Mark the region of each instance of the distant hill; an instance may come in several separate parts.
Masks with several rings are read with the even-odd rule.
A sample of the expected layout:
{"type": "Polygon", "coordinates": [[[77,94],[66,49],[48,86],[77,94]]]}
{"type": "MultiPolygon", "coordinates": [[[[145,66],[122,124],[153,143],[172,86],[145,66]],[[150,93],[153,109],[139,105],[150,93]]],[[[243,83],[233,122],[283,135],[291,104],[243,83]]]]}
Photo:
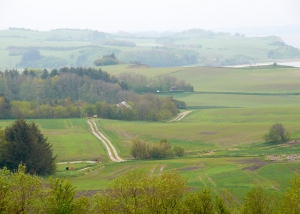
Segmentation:
{"type": "Polygon", "coordinates": [[[0,31],[0,69],[21,68],[29,67],[44,68],[53,68],[63,66],[75,67],[73,66],[89,67],[94,66],[95,60],[99,59],[104,55],[114,53],[117,59],[125,63],[129,63],[135,61],[154,67],[167,67],[196,65],[209,66],[222,66],[244,64],[253,64],[261,62],[277,62],[289,60],[296,60],[300,59],[300,49],[287,45],[279,36],[255,37],[248,37],[238,32],[231,34],[227,32],[216,32],[199,29],[191,29],[180,32],[144,32],[130,33],[124,32],[108,33],[90,30],[72,29],[59,29],[48,31],[34,31],[29,29],[17,28],[10,28],[12,29],[0,31]],[[24,63],[24,54],[31,50],[39,51],[41,58],[24,63]]]}

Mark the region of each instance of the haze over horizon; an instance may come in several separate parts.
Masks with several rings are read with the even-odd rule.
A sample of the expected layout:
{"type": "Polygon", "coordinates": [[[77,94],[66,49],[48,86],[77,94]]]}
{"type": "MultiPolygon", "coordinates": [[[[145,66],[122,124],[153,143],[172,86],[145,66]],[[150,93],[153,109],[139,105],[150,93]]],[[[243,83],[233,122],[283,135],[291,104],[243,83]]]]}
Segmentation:
{"type": "Polygon", "coordinates": [[[236,0],[194,0],[176,1],[166,0],[162,1],[156,0],[148,1],[142,0],[129,2],[120,0],[110,1],[87,0],[82,2],[67,0],[60,1],[56,0],[29,0],[25,1],[19,0],[1,0],[0,5],[0,12],[3,18],[0,19],[0,30],[5,30],[11,27],[24,28],[41,31],[45,31],[64,28],[75,29],[87,29],[110,33],[121,31],[131,32],[130,33],[155,31],[158,32],[165,32],[169,31],[176,32],[194,28],[209,30],[216,32],[228,32],[232,34],[237,33],[243,34],[247,36],[263,36],[274,35],[279,36],[288,44],[300,48],[300,14],[298,10],[300,7],[300,1],[296,0],[246,0],[242,1],[236,0]]]}
{"type": "Polygon", "coordinates": [[[120,0],[108,1],[86,0],[84,3],[67,0],[60,1],[56,0],[29,0],[25,1],[19,0],[2,0],[0,3],[0,12],[4,18],[0,19],[0,28],[1,30],[13,27],[27,28],[41,31],[62,28],[85,29],[99,30],[105,32],[128,31],[128,32],[147,31],[179,31],[194,28],[199,28],[209,30],[219,29],[242,28],[264,27],[294,25],[300,25],[300,1],[294,0],[247,0],[243,1],[235,0],[226,0],[222,1],[212,0],[198,0],[173,1],[169,0],[161,1],[157,0],[147,1],[142,0],[129,2],[120,0]]]}

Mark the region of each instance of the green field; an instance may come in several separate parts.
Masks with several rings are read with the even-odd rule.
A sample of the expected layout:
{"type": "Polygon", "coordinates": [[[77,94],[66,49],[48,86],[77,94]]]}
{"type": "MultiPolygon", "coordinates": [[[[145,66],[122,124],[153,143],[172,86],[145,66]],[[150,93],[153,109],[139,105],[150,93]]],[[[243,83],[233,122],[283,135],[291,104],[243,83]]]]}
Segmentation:
{"type": "MultiPolygon", "coordinates": [[[[166,170],[178,170],[184,177],[188,178],[188,185],[194,189],[209,187],[215,192],[220,191],[223,187],[230,190],[241,200],[246,192],[257,184],[264,186],[268,190],[278,190],[282,192],[289,185],[289,181],[299,174],[300,164],[298,157],[293,162],[283,158],[279,161],[268,161],[269,156],[283,157],[296,155],[300,153],[300,105],[300,69],[268,66],[260,68],[239,68],[241,69],[200,67],[170,68],[129,69],[124,65],[106,67],[111,74],[117,75],[125,70],[144,74],[152,77],[169,74],[193,84],[196,92],[171,94],[174,98],[185,101],[192,110],[182,121],[172,122],[122,121],[102,119],[95,119],[99,129],[112,141],[120,156],[128,161],[121,163],[112,163],[109,159],[104,146],[90,131],[86,119],[38,119],[34,120],[53,145],[53,150],[58,162],[68,162],[58,165],[57,177],[69,177],[70,181],[83,193],[92,190],[97,190],[105,188],[111,183],[113,179],[131,170],[138,169],[154,174],[158,174],[166,170]],[[137,137],[151,143],[156,143],[166,137],[172,146],[182,146],[186,152],[185,157],[163,160],[134,160],[130,154],[131,139],[137,137]],[[274,123],[282,123],[289,132],[291,137],[291,142],[284,144],[269,144],[264,142],[263,136],[274,123]],[[74,165],[75,171],[66,171],[65,166],[71,166],[71,161],[90,161],[96,159],[101,162],[96,164],[82,163],[74,165]]],[[[5,127],[14,121],[1,119],[0,126],[5,127]]],[[[161,94],[161,96],[170,96],[170,94],[161,94]]]]}
{"type": "MultiPolygon", "coordinates": [[[[217,192],[224,188],[231,190],[240,200],[248,190],[258,183],[268,189],[283,191],[289,184],[289,180],[299,174],[300,162],[274,162],[266,161],[266,155],[298,154],[300,150],[300,145],[296,144],[280,145],[269,145],[262,142],[262,134],[267,131],[270,125],[281,117],[285,119],[284,124],[294,137],[300,137],[298,118],[291,117],[297,115],[297,108],[292,107],[285,109],[277,107],[272,109],[264,108],[248,109],[244,108],[238,109],[217,109],[195,110],[179,122],[168,123],[136,122],[105,120],[101,119],[96,121],[99,127],[112,141],[117,148],[121,157],[130,160],[123,163],[111,163],[108,158],[102,145],[90,132],[85,119],[68,119],[34,120],[53,145],[54,153],[58,155],[57,161],[90,160],[98,159],[102,163],[94,164],[81,163],[77,164],[67,163],[58,165],[58,171],[55,176],[62,177],[68,177],[82,194],[87,191],[105,188],[111,183],[113,179],[125,173],[135,169],[143,170],[152,174],[158,174],[166,170],[177,170],[188,179],[188,185],[196,189],[206,187],[210,187],[213,191],[217,192]],[[167,138],[172,146],[183,146],[188,154],[182,159],[154,160],[143,161],[131,160],[129,152],[130,142],[133,137],[139,137],[153,143],[157,142],[162,138],[167,138]],[[74,165],[75,171],[66,171],[64,167],[74,165]],[[251,123],[247,120],[252,118],[251,123]],[[87,170],[79,171],[85,168],[87,170]]],[[[1,120],[0,126],[4,127],[14,121],[5,121],[1,120]]]]}

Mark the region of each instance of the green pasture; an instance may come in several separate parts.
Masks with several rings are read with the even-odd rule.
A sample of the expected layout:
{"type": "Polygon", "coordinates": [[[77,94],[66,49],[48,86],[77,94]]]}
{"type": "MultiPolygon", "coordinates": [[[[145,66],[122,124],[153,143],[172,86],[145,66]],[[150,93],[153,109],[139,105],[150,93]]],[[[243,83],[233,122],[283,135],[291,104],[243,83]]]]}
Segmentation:
{"type": "MultiPolygon", "coordinates": [[[[108,157],[107,153],[104,147],[100,141],[93,135],[89,129],[88,124],[85,119],[55,119],[51,120],[43,119],[37,119],[33,121],[39,126],[39,127],[44,135],[48,137],[48,141],[53,145],[53,151],[54,155],[57,155],[57,162],[85,160],[90,161],[97,159],[100,161],[107,161],[108,157]]],[[[5,127],[13,122],[13,120],[0,120],[0,127],[5,127]]]]}
{"type": "MultiPolygon", "coordinates": [[[[173,76],[180,80],[184,80],[194,86],[194,91],[199,93],[202,92],[211,93],[215,92],[224,94],[229,93],[234,93],[243,95],[243,93],[247,94],[271,96],[276,95],[278,96],[288,94],[286,95],[300,93],[300,69],[291,67],[279,66],[272,66],[274,65],[256,67],[236,68],[204,67],[182,67],[160,68],[138,68],[130,69],[125,63],[124,65],[106,66],[100,67],[109,73],[117,76],[121,73],[126,72],[132,72],[144,75],[150,77],[155,77],[167,75],[173,76]]],[[[242,100],[244,98],[238,97],[242,100]]]]}
{"type": "Polygon", "coordinates": [[[153,175],[158,175],[166,171],[178,170],[182,176],[187,179],[187,184],[192,190],[196,190],[204,188],[209,188],[214,192],[221,192],[223,188],[231,191],[240,201],[250,189],[257,185],[262,186],[268,190],[278,190],[281,194],[290,184],[290,180],[299,174],[300,163],[282,163],[268,162],[255,158],[190,158],[188,159],[176,159],[162,160],[140,161],[131,161],[122,163],[100,164],[94,166],[93,170],[79,176],[73,176],[67,172],[66,175],[72,183],[76,186],[78,191],[83,192],[90,190],[98,190],[109,187],[114,179],[132,170],[140,170],[153,175]]]}
{"type": "Polygon", "coordinates": [[[150,142],[158,142],[161,138],[168,138],[171,144],[183,146],[187,151],[200,150],[197,148],[206,149],[214,148],[216,145],[221,146],[228,146],[246,144],[263,141],[263,136],[274,123],[282,123],[291,134],[291,136],[295,138],[299,137],[299,133],[300,109],[296,106],[289,107],[248,108],[231,108],[194,110],[179,122],[174,122],[170,123],[166,122],[155,123],[136,121],[126,121],[100,120],[101,126],[105,133],[110,133],[125,142],[129,142],[131,138],[137,137],[150,142]]]}
{"type": "Polygon", "coordinates": [[[100,66],[99,66],[95,68],[100,68],[105,71],[112,75],[118,76],[119,74],[127,72],[140,74],[144,75],[148,77],[154,77],[164,75],[169,75],[180,70],[183,70],[187,68],[172,67],[164,68],[153,68],[151,67],[147,68],[139,67],[135,68],[129,67],[132,65],[128,64],[122,64],[118,65],[100,66]]]}
{"type": "Polygon", "coordinates": [[[196,92],[245,92],[249,93],[251,92],[264,93],[262,92],[272,93],[300,92],[300,68],[284,68],[279,65],[279,68],[271,66],[266,66],[262,69],[252,68],[225,68],[203,67],[193,67],[184,69],[170,74],[178,79],[182,79],[193,85],[196,92]]]}
{"type": "MultiPolygon", "coordinates": [[[[178,170],[183,177],[187,178],[188,186],[194,190],[209,187],[214,192],[220,192],[223,187],[233,192],[240,201],[250,189],[256,185],[261,185],[271,191],[276,189],[282,192],[289,185],[289,181],[299,174],[300,162],[277,162],[265,161],[265,156],[269,154],[296,154],[300,152],[300,144],[270,145],[262,142],[262,136],[272,124],[281,118],[287,118],[282,122],[290,132],[299,136],[298,109],[294,107],[274,107],[272,108],[209,109],[195,110],[185,117],[182,121],[169,123],[165,122],[158,123],[150,122],[122,121],[100,119],[96,120],[98,126],[115,145],[121,157],[129,161],[121,163],[112,163],[108,161],[106,152],[100,141],[92,135],[85,119],[52,119],[34,120],[53,145],[54,153],[58,155],[58,161],[87,160],[99,159],[100,163],[96,164],[81,163],[77,164],[59,164],[55,177],[68,177],[78,191],[84,194],[91,190],[99,190],[108,187],[114,179],[132,170],[141,170],[154,175],[170,170],[178,170]],[[162,138],[167,138],[172,146],[183,146],[187,152],[186,157],[162,160],[131,160],[129,150],[132,137],[138,137],[152,143],[158,142],[162,138]],[[66,171],[64,167],[74,165],[75,171],[66,171]]],[[[0,120],[0,126],[4,127],[10,124],[14,120],[0,120]]]]}
{"type": "Polygon", "coordinates": [[[191,45],[195,44],[202,45],[202,48],[196,49],[199,54],[201,55],[205,54],[207,57],[211,57],[215,58],[217,56],[221,58],[224,57],[235,57],[237,52],[241,52],[245,55],[252,57],[254,60],[259,59],[264,60],[262,59],[267,59],[267,54],[266,49],[270,49],[270,43],[273,42],[273,39],[269,37],[270,38],[248,37],[241,37],[223,36],[217,35],[211,36],[207,36],[189,35],[189,39],[176,41],[175,43],[179,45],[185,44],[189,44],[191,45]]]}
{"type": "Polygon", "coordinates": [[[264,94],[226,93],[212,93],[190,92],[182,92],[178,93],[168,93],[160,94],[160,96],[171,96],[175,99],[183,101],[187,104],[188,107],[192,108],[208,108],[233,107],[242,108],[249,107],[253,108],[260,107],[277,107],[296,106],[300,106],[300,95],[295,95],[291,94],[287,95],[283,94],[264,94]]]}

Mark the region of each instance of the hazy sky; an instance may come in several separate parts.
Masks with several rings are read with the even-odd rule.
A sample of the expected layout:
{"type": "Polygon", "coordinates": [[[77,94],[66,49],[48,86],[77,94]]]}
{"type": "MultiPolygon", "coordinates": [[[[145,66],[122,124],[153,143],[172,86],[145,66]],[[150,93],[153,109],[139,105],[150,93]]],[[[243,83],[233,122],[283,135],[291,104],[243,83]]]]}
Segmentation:
{"type": "Polygon", "coordinates": [[[0,0],[0,29],[6,29],[9,27],[22,27],[37,30],[46,30],[62,28],[92,29],[107,32],[112,32],[121,30],[133,32],[136,31],[158,31],[183,30],[192,28],[211,29],[245,27],[277,26],[288,25],[300,25],[300,0],[83,0],[0,0]]]}

